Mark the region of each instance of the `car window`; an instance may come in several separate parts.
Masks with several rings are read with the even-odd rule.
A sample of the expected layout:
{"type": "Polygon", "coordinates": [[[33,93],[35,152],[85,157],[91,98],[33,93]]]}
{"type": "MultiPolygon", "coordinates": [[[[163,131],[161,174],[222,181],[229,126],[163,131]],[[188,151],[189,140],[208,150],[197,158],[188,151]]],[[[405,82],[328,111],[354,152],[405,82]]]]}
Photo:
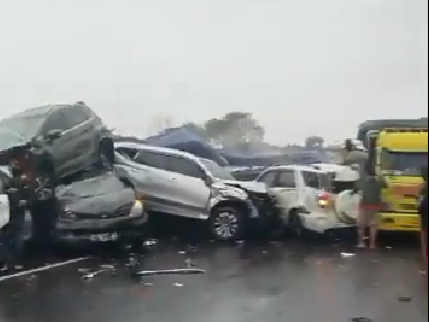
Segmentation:
{"type": "Polygon", "coordinates": [[[295,172],[291,170],[282,170],[284,171],[280,171],[276,181],[275,183],[275,187],[284,188],[294,188],[296,187],[295,180],[295,172]]]}
{"type": "Polygon", "coordinates": [[[190,160],[183,158],[175,156],[169,156],[169,161],[167,166],[167,170],[178,173],[188,176],[196,178],[204,178],[205,174],[201,168],[195,163],[190,160]]]}
{"type": "Polygon", "coordinates": [[[65,117],[61,110],[55,110],[49,114],[42,127],[42,133],[43,135],[47,135],[49,131],[54,130],[60,130],[65,131],[68,127],[65,117]]]}
{"type": "Polygon", "coordinates": [[[321,173],[309,171],[303,171],[302,174],[304,181],[305,185],[308,187],[316,189],[320,189],[329,190],[331,186],[330,181],[331,183],[331,179],[329,173],[321,173]]]}
{"type": "Polygon", "coordinates": [[[138,153],[138,151],[137,150],[132,148],[121,147],[119,148],[114,149],[121,154],[126,156],[132,160],[134,160],[136,157],[138,153]]]}
{"type": "Polygon", "coordinates": [[[167,155],[150,151],[146,151],[140,150],[134,159],[135,162],[163,170],[167,170],[167,165],[169,160],[167,155]]]}
{"type": "Polygon", "coordinates": [[[274,187],[278,172],[276,171],[269,171],[265,173],[258,179],[259,182],[263,182],[264,183],[269,187],[274,187]]]}
{"type": "Polygon", "coordinates": [[[86,121],[90,118],[91,118],[91,114],[89,108],[83,105],[74,105],[66,107],[65,107],[61,110],[64,114],[67,124],[67,128],[69,129],[74,127],[86,121]]]}

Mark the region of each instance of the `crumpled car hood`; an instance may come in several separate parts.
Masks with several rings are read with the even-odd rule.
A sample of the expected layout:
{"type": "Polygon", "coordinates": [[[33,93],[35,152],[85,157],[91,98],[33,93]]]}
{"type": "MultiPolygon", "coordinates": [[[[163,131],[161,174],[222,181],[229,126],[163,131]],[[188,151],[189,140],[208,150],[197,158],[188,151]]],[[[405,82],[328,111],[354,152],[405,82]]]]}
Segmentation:
{"type": "Polygon", "coordinates": [[[56,189],[56,195],[63,207],[63,210],[79,213],[92,214],[109,213],[113,212],[120,207],[126,205],[135,201],[135,193],[131,188],[126,188],[122,182],[113,174],[110,171],[100,176],[72,183],[68,185],[60,186],[56,189]]]}
{"type": "Polygon", "coordinates": [[[245,181],[225,180],[221,180],[227,185],[238,187],[240,187],[245,190],[251,191],[257,193],[268,193],[268,191],[267,187],[265,183],[253,181],[245,181]]]}

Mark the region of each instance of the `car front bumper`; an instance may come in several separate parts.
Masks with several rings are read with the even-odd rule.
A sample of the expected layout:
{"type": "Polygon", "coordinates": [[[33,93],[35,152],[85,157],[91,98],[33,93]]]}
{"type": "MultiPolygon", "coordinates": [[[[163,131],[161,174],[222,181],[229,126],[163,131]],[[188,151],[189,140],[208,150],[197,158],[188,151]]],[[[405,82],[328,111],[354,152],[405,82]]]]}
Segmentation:
{"type": "Polygon", "coordinates": [[[76,242],[82,241],[101,242],[115,241],[121,239],[135,238],[142,237],[147,234],[148,222],[149,217],[147,213],[144,212],[137,216],[133,216],[117,218],[71,220],[59,219],[56,225],[56,238],[61,241],[76,242]]]}
{"type": "Polygon", "coordinates": [[[379,226],[379,230],[388,231],[420,231],[419,214],[415,213],[404,213],[382,212],[381,215],[381,221],[379,226]]]}
{"type": "Polygon", "coordinates": [[[335,215],[335,214],[323,212],[313,212],[311,213],[301,213],[300,216],[301,221],[304,228],[310,231],[317,232],[315,233],[323,234],[328,231],[344,229],[349,229],[356,226],[355,225],[347,224],[339,221],[335,215]]]}

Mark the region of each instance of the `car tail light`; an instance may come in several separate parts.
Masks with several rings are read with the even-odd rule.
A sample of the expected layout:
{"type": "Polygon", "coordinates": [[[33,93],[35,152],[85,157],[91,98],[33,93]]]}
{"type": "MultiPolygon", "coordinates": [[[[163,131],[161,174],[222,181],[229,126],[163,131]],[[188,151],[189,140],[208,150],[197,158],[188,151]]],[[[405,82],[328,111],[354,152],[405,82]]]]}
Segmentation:
{"type": "Polygon", "coordinates": [[[332,195],[328,193],[322,193],[317,196],[317,200],[319,207],[325,208],[331,205],[332,197],[332,195]]]}

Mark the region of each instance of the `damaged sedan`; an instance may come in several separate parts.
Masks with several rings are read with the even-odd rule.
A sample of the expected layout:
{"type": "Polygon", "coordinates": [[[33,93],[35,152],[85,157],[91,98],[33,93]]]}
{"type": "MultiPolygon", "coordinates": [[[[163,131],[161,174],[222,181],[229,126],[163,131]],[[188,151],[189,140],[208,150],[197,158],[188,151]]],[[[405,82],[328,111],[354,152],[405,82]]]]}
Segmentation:
{"type": "Polygon", "coordinates": [[[78,178],[74,178],[73,182],[67,185],[57,186],[56,193],[60,207],[58,218],[56,222],[56,237],[61,241],[72,242],[87,241],[98,242],[121,241],[139,244],[146,239],[148,226],[148,215],[144,209],[142,201],[137,199],[134,190],[116,176],[112,171],[98,170],[98,174],[95,170],[84,173],[78,178]]]}
{"type": "Polygon", "coordinates": [[[148,210],[155,212],[164,213],[176,216],[207,221],[210,233],[218,240],[225,241],[240,239],[247,233],[254,222],[259,228],[278,227],[279,213],[276,208],[275,199],[270,196],[265,185],[260,183],[239,182],[235,180],[229,171],[212,161],[200,158],[188,153],[173,149],[149,146],[138,143],[119,142],[115,144],[115,148],[118,153],[115,160],[115,170],[120,176],[128,179],[130,183],[145,200],[148,210]]]}

